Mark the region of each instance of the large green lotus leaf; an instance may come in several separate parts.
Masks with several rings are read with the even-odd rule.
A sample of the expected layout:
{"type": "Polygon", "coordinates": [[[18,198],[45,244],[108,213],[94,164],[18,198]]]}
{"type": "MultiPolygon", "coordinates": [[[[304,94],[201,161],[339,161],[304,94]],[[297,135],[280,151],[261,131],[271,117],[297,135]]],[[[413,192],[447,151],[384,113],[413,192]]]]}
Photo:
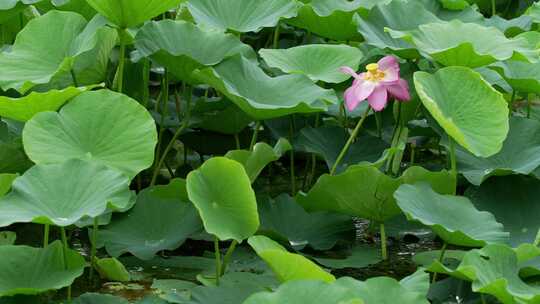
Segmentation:
{"type": "Polygon", "coordinates": [[[189,173],[187,180],[187,190],[189,198],[198,210],[203,222],[206,231],[216,236],[221,240],[233,239],[240,242],[254,234],[259,226],[259,219],[255,194],[251,186],[250,180],[242,164],[224,157],[215,157],[207,161],[198,169],[189,173]]]}
{"type": "Polygon", "coordinates": [[[23,133],[23,140],[26,153],[36,163],[58,163],[70,158],[88,159],[97,161],[122,171],[131,178],[135,176],[141,171],[152,165],[154,158],[154,150],[157,140],[157,133],[155,123],[148,111],[136,101],[124,95],[106,90],[82,93],[75,98],[58,113],[54,112],[42,112],[26,123],[23,133]]]}
{"type": "Polygon", "coordinates": [[[344,173],[332,176],[327,174],[321,176],[317,182],[307,194],[301,193],[297,196],[297,201],[308,211],[332,211],[360,217],[382,222],[402,212],[397,205],[393,195],[400,185],[404,183],[413,183],[421,181],[428,182],[441,193],[449,193],[453,192],[452,186],[456,185],[449,173],[445,171],[439,172],[431,172],[419,167],[411,167],[399,178],[395,179],[386,175],[373,165],[363,165],[350,166],[344,173]]]}
{"type": "Polygon", "coordinates": [[[335,284],[342,286],[354,291],[366,304],[391,304],[395,303],[414,304],[428,304],[429,302],[426,298],[427,288],[425,288],[429,281],[429,276],[425,274],[414,274],[414,278],[406,278],[401,282],[389,277],[377,277],[369,279],[365,281],[360,281],[347,277],[339,279],[335,284]]]}
{"type": "Polygon", "coordinates": [[[481,157],[489,157],[500,151],[509,129],[508,106],[502,95],[488,84],[477,72],[465,67],[448,67],[439,70],[434,74],[423,72],[415,72],[414,77],[415,88],[424,105],[439,124],[455,141],[475,155],[481,157]]]}
{"type": "Polygon", "coordinates": [[[318,280],[326,282],[331,282],[335,281],[335,277],[321,268],[311,261],[303,256],[298,254],[294,254],[289,252],[279,244],[264,236],[253,236],[248,239],[248,243],[257,253],[270,267],[280,281],[285,282],[295,280],[318,280]]]}
{"type": "Polygon", "coordinates": [[[306,75],[287,75],[275,77],[268,76],[257,64],[239,56],[233,56],[214,67],[196,71],[195,76],[201,81],[207,83],[226,96],[248,114],[258,120],[263,120],[296,113],[308,113],[326,111],[328,104],[334,104],[338,102],[334,91],[322,89],[313,83],[306,75]]]}
{"type": "Polygon", "coordinates": [[[354,20],[358,26],[358,30],[362,35],[367,43],[376,47],[383,49],[387,48],[396,52],[401,56],[408,58],[414,58],[418,56],[414,46],[405,41],[393,38],[386,30],[387,28],[397,31],[407,31],[416,29],[420,25],[433,22],[438,22],[441,20],[427,9],[421,1],[394,0],[388,3],[382,3],[372,8],[367,16],[355,15],[354,20]]]}
{"type": "Polygon", "coordinates": [[[26,121],[32,118],[35,114],[46,111],[56,111],[63,105],[71,99],[93,87],[83,87],[77,88],[73,87],[69,87],[62,90],[51,90],[47,92],[33,92],[26,96],[18,98],[14,98],[5,96],[0,96],[0,116],[20,121],[26,121]]]}
{"type": "Polygon", "coordinates": [[[510,119],[510,130],[506,139],[500,152],[488,158],[483,158],[477,157],[462,149],[457,149],[456,152],[459,172],[463,174],[472,184],[479,185],[491,176],[509,175],[515,173],[528,175],[540,166],[540,122],[524,118],[514,117],[510,119]]]}
{"type": "Polygon", "coordinates": [[[191,75],[194,70],[203,67],[216,65],[226,58],[236,54],[240,54],[245,57],[251,59],[255,59],[256,55],[251,47],[241,42],[238,38],[231,34],[226,34],[222,32],[204,30],[191,23],[180,21],[165,20],[157,22],[151,22],[144,25],[137,34],[135,38],[135,45],[142,56],[150,57],[156,62],[163,66],[178,79],[187,80],[192,80],[191,75]]]}
{"type": "Polygon", "coordinates": [[[64,250],[61,242],[57,241],[44,248],[35,248],[24,246],[0,246],[0,296],[25,295],[39,294],[51,290],[56,290],[71,285],[76,278],[82,275],[86,263],[84,259],[80,254],[73,250],[68,250],[64,257],[64,250]]]}
{"type": "Polygon", "coordinates": [[[129,304],[129,303],[126,299],[108,294],[90,293],[86,293],[73,300],[72,304],[129,304]]]}
{"type": "Polygon", "coordinates": [[[247,32],[257,32],[265,27],[273,27],[277,25],[280,19],[293,17],[297,15],[299,4],[293,0],[269,0],[263,1],[241,0],[188,0],[188,8],[196,23],[207,27],[216,28],[224,31],[229,30],[242,33],[247,32]]]}
{"type": "Polygon", "coordinates": [[[113,29],[105,27],[105,21],[101,18],[97,17],[87,23],[82,16],[72,12],[52,11],[42,16],[31,20],[18,35],[11,50],[0,53],[0,64],[3,72],[0,76],[0,87],[5,90],[12,88],[24,93],[36,85],[42,85],[55,88],[64,88],[73,84],[71,69],[76,76],[78,85],[87,85],[99,83],[105,79],[110,52],[115,46],[117,34],[113,29]]]}
{"type": "Polygon", "coordinates": [[[12,174],[6,173],[8,174],[0,174],[0,197],[1,197],[9,191],[13,182],[18,176],[18,174],[12,174]]]}
{"type": "Polygon", "coordinates": [[[228,152],[225,157],[232,159],[242,164],[252,183],[254,182],[265,167],[270,163],[279,159],[283,154],[292,149],[290,144],[285,138],[280,138],[273,148],[269,145],[265,143],[259,143],[255,144],[252,151],[244,150],[233,150],[228,152]]]}
{"type": "Polygon", "coordinates": [[[520,269],[516,252],[507,246],[499,244],[492,244],[480,249],[472,250],[466,253],[460,265],[454,270],[447,269],[446,274],[462,279],[466,279],[472,282],[472,288],[474,292],[490,294],[497,298],[502,303],[508,304],[521,303],[540,303],[540,287],[526,284],[519,276],[520,269]]]}
{"type": "Polygon", "coordinates": [[[470,189],[467,193],[468,196],[478,209],[491,212],[510,234],[510,244],[515,247],[523,243],[534,243],[537,233],[540,228],[540,223],[536,215],[540,210],[540,181],[534,178],[520,175],[491,178],[485,182],[478,188],[470,189]]]}
{"type": "MultiPolygon", "coordinates": [[[[306,127],[301,130],[299,135],[295,142],[295,146],[296,150],[317,154],[325,159],[328,170],[332,168],[339,154],[341,149],[345,144],[349,135],[343,128],[335,126],[323,126],[316,128],[306,127]]],[[[343,172],[348,166],[357,164],[363,161],[371,162],[375,162],[380,158],[383,153],[390,146],[385,141],[375,136],[364,133],[358,136],[357,140],[351,145],[341,164],[335,172],[343,172]]]]}
{"type": "Polygon", "coordinates": [[[255,293],[275,288],[277,284],[272,276],[260,275],[248,272],[235,272],[231,273],[228,273],[221,277],[219,286],[210,285],[208,286],[197,286],[190,290],[191,299],[187,302],[180,297],[177,303],[202,304],[208,304],[241,303],[251,295],[255,293]]]}
{"type": "Polygon", "coordinates": [[[494,28],[471,23],[465,23],[459,20],[454,20],[450,22],[438,22],[420,25],[418,29],[407,33],[390,33],[393,35],[406,40],[416,46],[421,53],[427,54],[436,61],[446,66],[467,66],[473,68],[484,66],[499,61],[509,59],[513,57],[522,58],[529,58],[532,60],[537,60],[537,56],[532,49],[528,49],[526,41],[522,38],[516,39],[509,39],[505,37],[503,33],[494,28]]]}
{"type": "Polygon", "coordinates": [[[455,245],[475,247],[483,246],[489,243],[503,243],[508,241],[509,234],[503,231],[503,225],[496,221],[495,217],[490,213],[477,210],[468,198],[449,195],[442,195],[432,190],[430,186],[424,183],[418,183],[414,185],[403,185],[396,191],[394,195],[400,208],[406,214],[409,219],[418,221],[430,227],[447,243],[455,245]]]}
{"type": "Polygon", "coordinates": [[[503,62],[497,62],[489,67],[493,69],[501,74],[514,90],[524,93],[531,93],[540,94],[540,63],[531,63],[523,61],[511,60],[503,62]]]}
{"type": "Polygon", "coordinates": [[[287,49],[261,49],[259,52],[260,55],[270,67],[278,68],[286,73],[293,74],[302,74],[307,76],[312,80],[316,82],[321,81],[329,83],[340,83],[345,81],[351,77],[339,71],[339,67],[348,66],[357,70],[364,54],[359,49],[345,45],[336,45],[314,44],[294,47],[287,49]]]}
{"type": "Polygon", "coordinates": [[[339,240],[349,240],[354,239],[354,228],[351,216],[322,212],[308,213],[287,194],[283,194],[273,199],[267,198],[261,200],[258,207],[261,220],[261,226],[260,231],[271,236],[276,234],[281,238],[287,240],[292,247],[297,250],[302,249],[308,245],[317,250],[328,250],[335,246],[339,240]]]}
{"type": "Polygon", "coordinates": [[[243,304],[310,304],[314,303],[321,304],[365,304],[356,294],[353,290],[335,283],[330,283],[319,281],[312,281],[302,280],[288,282],[282,285],[275,292],[263,292],[255,294],[249,297],[243,304]]]}
{"type": "Polygon", "coordinates": [[[104,243],[106,250],[111,256],[116,257],[128,252],[143,260],[149,260],[160,250],[173,250],[177,248],[191,235],[203,229],[198,213],[187,197],[185,181],[178,179],[173,179],[169,185],[148,188],[139,193],[134,207],[127,213],[119,215],[111,224],[99,230],[99,240],[104,243]]]}
{"type": "Polygon", "coordinates": [[[43,224],[52,224],[63,227],[71,225],[86,217],[94,218],[103,214],[107,209],[120,210],[130,207],[134,199],[134,195],[129,189],[129,180],[120,172],[98,163],[72,159],[59,164],[36,165],[15,180],[12,185],[12,191],[0,199],[0,227],[4,227],[14,223],[23,222],[33,222],[43,224]]]}
{"type": "Polygon", "coordinates": [[[285,21],[289,24],[305,29],[313,33],[323,37],[335,40],[353,40],[358,41],[362,39],[361,35],[358,32],[355,25],[352,20],[355,13],[372,6],[374,2],[378,2],[378,0],[369,0],[371,1],[357,0],[350,1],[344,0],[312,0],[311,2],[303,4],[296,17],[285,21]]]}
{"type": "Polygon", "coordinates": [[[134,27],[163,13],[179,5],[179,4],[185,0],[86,0],[97,12],[106,17],[117,26],[121,28],[125,28],[134,27]]]}

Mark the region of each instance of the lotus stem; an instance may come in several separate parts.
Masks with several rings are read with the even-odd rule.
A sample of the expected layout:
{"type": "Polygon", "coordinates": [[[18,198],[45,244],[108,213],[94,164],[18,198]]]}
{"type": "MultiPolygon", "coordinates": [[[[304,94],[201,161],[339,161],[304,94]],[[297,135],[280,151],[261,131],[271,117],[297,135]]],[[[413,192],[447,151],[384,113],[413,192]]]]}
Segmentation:
{"type": "MultiPolygon", "coordinates": [[[[63,244],[63,248],[64,264],[66,271],[68,268],[68,252],[69,246],[67,240],[66,232],[64,227],[60,227],[61,235],[61,239],[63,244]]],[[[71,300],[71,284],[67,289],[67,301],[70,302],[71,300]]]]}
{"type": "Polygon", "coordinates": [[[251,140],[249,150],[252,151],[257,141],[258,137],[259,130],[261,126],[261,121],[257,121],[255,126],[254,129],[251,140]]]}
{"type": "Polygon", "coordinates": [[[369,115],[370,110],[371,112],[371,107],[368,106],[368,107],[363,116],[359,121],[354,129],[345,145],[342,149],[338,157],[335,162],[330,171],[330,175],[334,175],[339,165],[345,156],[348,151],[350,147],[350,146],[357,136],[359,132],[359,131],[366,119],[369,115]]]}
{"type": "Polygon", "coordinates": [[[222,267],[221,264],[221,257],[219,245],[219,240],[216,235],[214,241],[214,245],[216,264],[216,285],[219,286],[222,267]]]}
{"type": "Polygon", "coordinates": [[[239,136],[238,134],[234,134],[235,143],[236,145],[236,149],[239,150],[241,149],[241,146],[239,136]]]}
{"type": "Polygon", "coordinates": [[[223,263],[221,269],[221,275],[224,275],[227,269],[228,264],[229,264],[233,253],[238,243],[236,240],[233,240],[230,245],[223,259],[223,263]]]}
{"type": "Polygon", "coordinates": [[[480,294],[482,304],[486,304],[487,303],[483,294],[480,294]]]}
{"type": "Polygon", "coordinates": [[[509,111],[509,115],[512,116],[512,112],[514,108],[514,104],[517,92],[515,91],[517,90],[513,90],[512,92],[511,99],[509,104],[510,108],[509,111]]]}
{"type": "Polygon", "coordinates": [[[411,151],[410,154],[410,166],[413,166],[415,162],[415,156],[416,146],[413,142],[410,146],[411,151]]]}
{"type": "Polygon", "coordinates": [[[532,98],[531,94],[528,94],[527,99],[527,118],[530,118],[531,114],[531,108],[532,102],[533,96],[532,98]]]}
{"type": "Polygon", "coordinates": [[[45,224],[44,227],[43,245],[43,248],[46,248],[48,246],[49,242],[50,229],[50,225],[49,224],[45,224]]]}
{"type": "Polygon", "coordinates": [[[70,69],[70,73],[72,78],[73,83],[75,87],[79,87],[75,72],[73,69],[70,69]]]}
{"type": "Polygon", "coordinates": [[[456,160],[455,143],[453,139],[451,138],[449,138],[450,144],[450,150],[449,152],[450,156],[451,172],[453,176],[457,183],[457,164],[456,160]]]}
{"type": "Polygon", "coordinates": [[[97,250],[97,240],[98,236],[99,222],[97,217],[95,217],[93,222],[93,226],[91,240],[91,255],[90,259],[91,263],[91,267],[90,271],[89,276],[90,281],[92,281],[95,267],[95,262],[97,250]]]}
{"type": "Polygon", "coordinates": [[[385,225],[386,224],[382,223],[380,225],[380,232],[381,250],[383,260],[387,260],[388,259],[387,244],[387,238],[385,229],[385,225]]]}
{"type": "MultiPolygon", "coordinates": [[[[441,249],[440,255],[438,261],[442,264],[444,263],[444,259],[447,247],[447,243],[445,241],[442,246],[441,249]]],[[[433,275],[432,282],[432,284],[436,282],[438,273],[436,271],[433,275]]]]}
{"type": "Polygon", "coordinates": [[[153,164],[155,166],[157,166],[158,171],[160,170],[162,165],[158,166],[157,160],[160,160],[160,155],[161,147],[163,143],[163,138],[166,128],[164,127],[165,123],[165,117],[168,116],[169,89],[169,85],[168,74],[167,69],[165,69],[161,82],[160,98],[156,104],[156,112],[160,112],[161,116],[159,127],[158,140],[157,145],[155,151],[155,160],[153,164]]]}
{"type": "MultiPolygon", "coordinates": [[[[294,196],[296,193],[296,184],[295,165],[295,161],[294,146],[290,151],[290,174],[291,192],[291,196],[294,196]]],[[[295,125],[294,116],[294,114],[290,116],[290,117],[289,140],[292,146],[293,141],[295,125]]]]}
{"type": "Polygon", "coordinates": [[[273,41],[273,48],[275,49],[279,48],[279,44],[280,30],[280,24],[279,21],[275,28],[274,32],[273,41]]]}
{"type": "Polygon", "coordinates": [[[378,113],[375,113],[376,124],[377,128],[377,134],[379,138],[382,138],[382,121],[381,117],[380,112],[376,112],[378,113]]]}
{"type": "Polygon", "coordinates": [[[184,118],[183,123],[179,129],[176,132],[171,139],[160,158],[158,163],[154,170],[152,178],[150,185],[151,186],[155,185],[159,171],[164,162],[167,155],[172,148],[175,142],[184,130],[188,125],[190,119],[191,113],[192,92],[192,88],[191,87],[184,93],[186,94],[187,106],[186,113],[184,118]]]}
{"type": "Polygon", "coordinates": [[[118,66],[117,79],[117,90],[119,93],[123,93],[124,77],[124,70],[126,50],[126,45],[124,37],[125,29],[119,29],[120,47],[119,62],[118,66]]]}
{"type": "Polygon", "coordinates": [[[497,12],[496,11],[496,0],[491,0],[491,6],[492,12],[492,16],[495,16],[497,12]]]}

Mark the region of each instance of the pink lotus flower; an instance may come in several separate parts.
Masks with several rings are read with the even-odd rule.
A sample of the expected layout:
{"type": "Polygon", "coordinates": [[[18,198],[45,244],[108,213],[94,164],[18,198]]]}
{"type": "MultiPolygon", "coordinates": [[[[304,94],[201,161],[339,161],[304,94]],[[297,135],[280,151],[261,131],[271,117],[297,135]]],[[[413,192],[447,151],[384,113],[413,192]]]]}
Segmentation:
{"type": "Polygon", "coordinates": [[[344,67],[340,68],[341,72],[348,74],[354,77],[355,79],[351,87],[347,89],[344,95],[346,105],[349,111],[353,111],[361,102],[367,99],[371,107],[376,111],[381,111],[386,107],[389,97],[393,97],[397,100],[406,101],[410,100],[410,96],[408,83],[399,76],[400,70],[398,62],[396,58],[392,56],[386,56],[376,63],[368,64],[366,67],[367,72],[359,74],[349,67],[344,67]]]}

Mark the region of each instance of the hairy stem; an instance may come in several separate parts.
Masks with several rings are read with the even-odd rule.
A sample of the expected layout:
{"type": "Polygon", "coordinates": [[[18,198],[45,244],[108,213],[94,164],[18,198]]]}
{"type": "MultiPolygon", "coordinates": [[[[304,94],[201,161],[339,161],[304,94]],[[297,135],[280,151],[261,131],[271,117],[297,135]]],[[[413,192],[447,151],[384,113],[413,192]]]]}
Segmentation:
{"type": "Polygon", "coordinates": [[[369,115],[370,110],[371,112],[371,107],[368,106],[368,107],[363,116],[359,121],[354,129],[345,145],[342,149],[338,157],[335,162],[330,171],[330,175],[334,175],[339,165],[345,156],[349,149],[351,145],[357,136],[361,127],[369,115]]]}
{"type": "Polygon", "coordinates": [[[221,255],[219,247],[219,240],[216,235],[214,241],[214,245],[216,264],[216,285],[219,286],[219,284],[221,273],[222,266],[221,265],[221,255]]]}
{"type": "Polygon", "coordinates": [[[233,240],[230,245],[223,259],[223,261],[221,269],[221,275],[224,275],[227,269],[227,267],[230,262],[232,255],[238,244],[239,243],[235,240],[233,240]]]}
{"type": "Polygon", "coordinates": [[[155,185],[160,168],[164,165],[165,159],[167,155],[173,147],[175,141],[176,141],[183,131],[188,125],[190,118],[191,114],[191,110],[192,92],[190,86],[186,93],[187,107],[185,116],[182,124],[180,128],[176,132],[171,139],[169,143],[163,152],[154,170],[152,178],[150,185],[151,186],[155,185]]]}
{"type": "Polygon", "coordinates": [[[381,222],[380,227],[380,232],[381,250],[383,260],[387,260],[388,259],[387,244],[387,240],[385,228],[385,224],[381,222]]]}

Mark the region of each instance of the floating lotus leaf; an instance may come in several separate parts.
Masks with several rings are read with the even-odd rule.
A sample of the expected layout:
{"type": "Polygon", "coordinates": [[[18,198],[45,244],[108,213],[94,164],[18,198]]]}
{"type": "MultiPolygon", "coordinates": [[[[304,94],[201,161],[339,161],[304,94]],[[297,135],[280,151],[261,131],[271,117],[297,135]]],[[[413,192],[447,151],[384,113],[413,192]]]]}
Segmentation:
{"type": "Polygon", "coordinates": [[[32,118],[35,114],[46,111],[56,111],[67,102],[74,97],[90,89],[92,87],[83,87],[79,88],[69,87],[62,90],[53,90],[43,93],[33,92],[26,96],[18,98],[13,98],[5,96],[0,96],[0,116],[21,121],[26,121],[32,118]]]}
{"type": "Polygon", "coordinates": [[[309,304],[313,303],[322,304],[365,304],[356,294],[353,290],[335,283],[329,283],[321,281],[292,281],[281,285],[275,292],[263,292],[255,294],[249,297],[243,304],[309,304]]]}
{"type": "Polygon", "coordinates": [[[26,152],[32,161],[39,164],[59,163],[71,158],[94,160],[120,170],[132,179],[141,171],[151,166],[154,160],[154,150],[157,140],[157,133],[155,123],[149,112],[136,101],[124,95],[106,90],[87,92],[78,96],[58,113],[52,112],[44,112],[37,115],[27,122],[23,132],[23,140],[26,152]]]}
{"type": "Polygon", "coordinates": [[[257,32],[265,27],[272,27],[276,26],[281,18],[290,18],[296,16],[299,6],[297,2],[292,0],[269,0],[263,1],[241,0],[188,0],[188,8],[196,23],[207,27],[216,28],[224,31],[229,30],[242,33],[247,32],[257,32]]]}
{"type": "Polygon", "coordinates": [[[287,75],[275,77],[271,77],[266,74],[254,63],[240,56],[234,56],[211,68],[204,69],[196,72],[196,77],[201,81],[210,85],[222,93],[249,115],[258,120],[268,119],[295,113],[308,113],[326,111],[328,104],[338,103],[337,98],[333,90],[325,90],[315,85],[308,77],[301,75],[287,75]]]}
{"type": "Polygon", "coordinates": [[[222,240],[232,239],[240,242],[254,234],[259,226],[259,219],[255,194],[251,186],[250,180],[242,164],[224,157],[216,157],[207,161],[198,169],[189,173],[187,180],[187,190],[189,198],[198,210],[203,222],[206,231],[222,240]]]}
{"type": "Polygon", "coordinates": [[[265,143],[259,143],[255,144],[252,151],[244,150],[233,150],[228,152],[225,157],[232,159],[242,164],[252,183],[254,182],[265,167],[270,163],[279,159],[283,154],[292,149],[290,143],[285,139],[281,137],[273,148],[265,143]]]}
{"type": "Polygon", "coordinates": [[[179,5],[184,0],[87,0],[88,3],[98,12],[109,19],[114,24],[121,28],[127,28],[136,26],[171,9],[179,5]]]}
{"type": "Polygon", "coordinates": [[[238,38],[231,34],[226,34],[221,32],[204,30],[191,23],[180,21],[164,20],[157,22],[151,22],[144,25],[137,34],[135,38],[135,45],[142,56],[150,57],[156,62],[166,67],[168,72],[172,74],[179,79],[186,80],[192,80],[191,74],[194,70],[207,66],[212,66],[218,64],[226,58],[236,54],[240,54],[245,57],[251,59],[255,59],[256,55],[252,48],[248,45],[242,43],[238,38]]]}
{"type": "Polygon", "coordinates": [[[372,265],[376,264],[382,260],[380,249],[375,247],[364,245],[358,245],[353,248],[348,253],[349,255],[343,258],[339,258],[313,257],[316,262],[326,267],[334,269],[357,268],[363,268],[372,265]]]}
{"type": "Polygon", "coordinates": [[[449,195],[441,195],[432,190],[430,186],[424,183],[418,183],[414,185],[403,185],[396,191],[394,195],[399,206],[409,219],[418,221],[430,227],[447,243],[455,245],[475,247],[480,247],[490,243],[504,243],[508,241],[509,234],[503,230],[503,225],[496,221],[495,217],[490,212],[482,212],[476,209],[468,198],[449,195]]]}
{"type": "Polygon", "coordinates": [[[339,69],[340,67],[347,66],[357,70],[364,54],[359,49],[345,45],[336,45],[314,44],[312,45],[299,46],[287,49],[261,49],[259,53],[266,63],[271,67],[277,68],[286,73],[293,74],[302,74],[307,76],[312,80],[316,82],[321,81],[329,83],[340,83],[345,81],[351,77],[343,73],[339,69]]]}
{"type": "MultiPolygon", "coordinates": [[[[339,154],[341,149],[345,144],[348,138],[348,132],[340,127],[328,125],[316,128],[307,127],[302,129],[298,137],[295,141],[295,149],[302,151],[317,154],[324,158],[328,169],[331,169],[339,154]]],[[[352,144],[340,165],[335,172],[341,172],[351,165],[357,164],[363,161],[371,162],[375,162],[380,159],[384,151],[389,148],[389,144],[377,137],[364,133],[359,135],[355,142],[352,144]]]]}
{"type": "Polygon", "coordinates": [[[51,11],[40,17],[31,20],[18,35],[11,50],[0,53],[0,65],[3,71],[0,75],[0,87],[5,90],[12,88],[24,93],[37,85],[55,88],[64,88],[74,84],[70,70],[76,77],[78,85],[88,85],[100,83],[105,79],[106,71],[110,52],[116,44],[117,34],[113,29],[105,27],[105,21],[97,17],[88,22],[80,15],[72,12],[51,11]]]}
{"type": "Polygon", "coordinates": [[[251,236],[248,241],[250,245],[257,253],[270,267],[281,282],[285,282],[295,280],[320,280],[326,282],[331,282],[335,281],[335,277],[318,266],[302,255],[290,253],[280,245],[272,240],[264,236],[251,236]]]}
{"type": "Polygon", "coordinates": [[[73,300],[73,304],[129,304],[129,303],[126,299],[119,297],[107,294],[91,293],[86,293],[73,300]]]}
{"type": "Polygon", "coordinates": [[[455,184],[450,173],[445,171],[437,172],[431,172],[419,167],[413,167],[404,172],[402,177],[395,179],[388,176],[372,165],[355,165],[348,168],[344,173],[332,176],[326,174],[321,176],[317,182],[307,194],[301,193],[297,196],[297,201],[308,211],[333,211],[381,222],[401,213],[392,194],[404,183],[413,183],[421,181],[430,182],[440,193],[453,193],[455,184]]]}
{"type": "Polygon", "coordinates": [[[283,194],[274,199],[263,199],[258,207],[261,220],[261,226],[260,231],[270,235],[277,235],[281,238],[287,240],[294,249],[302,249],[308,245],[317,250],[328,250],[335,246],[339,240],[350,240],[354,238],[354,230],[351,216],[322,212],[308,213],[289,196],[285,194],[283,194]]]}
{"type": "Polygon", "coordinates": [[[506,38],[503,33],[494,28],[471,23],[465,23],[459,20],[454,20],[450,22],[437,22],[419,25],[418,29],[402,34],[401,38],[406,40],[416,46],[421,53],[427,54],[436,61],[446,66],[467,66],[472,68],[484,66],[495,62],[512,58],[528,58],[535,61],[539,58],[535,51],[528,48],[527,43],[523,38],[513,39],[506,38]]]}
{"type": "Polygon", "coordinates": [[[86,217],[94,218],[101,215],[109,209],[114,210],[121,210],[131,206],[135,197],[129,189],[129,180],[120,172],[97,163],[73,159],[59,164],[37,165],[27,171],[13,182],[12,191],[0,199],[0,228],[19,222],[33,222],[43,224],[52,224],[63,227],[71,225],[86,217]]]}
{"type": "Polygon", "coordinates": [[[509,129],[508,106],[502,95],[488,84],[477,72],[465,67],[449,67],[438,70],[434,75],[424,72],[415,72],[414,77],[414,84],[423,104],[442,128],[458,143],[476,156],[483,157],[489,157],[500,151],[509,129]]]}
{"type": "Polygon", "coordinates": [[[489,67],[493,69],[501,74],[514,90],[524,93],[531,93],[540,94],[540,62],[535,63],[531,63],[523,61],[511,60],[503,62],[497,62],[489,67]]]}
{"type": "Polygon", "coordinates": [[[130,211],[115,218],[111,224],[99,230],[99,240],[104,243],[108,253],[112,256],[118,257],[127,251],[142,260],[149,260],[158,252],[162,250],[173,250],[177,248],[191,235],[203,229],[197,211],[188,199],[184,180],[176,179],[166,186],[156,186],[146,189],[139,193],[135,205],[130,211]]]}
{"type": "Polygon", "coordinates": [[[69,249],[64,257],[64,250],[61,242],[57,241],[44,248],[35,248],[24,246],[0,246],[0,296],[24,295],[31,295],[43,293],[52,290],[56,290],[71,285],[76,278],[82,275],[86,263],[83,257],[77,252],[69,249]]]}
{"type": "Polygon", "coordinates": [[[357,31],[356,26],[353,22],[353,17],[355,13],[362,12],[371,8],[375,4],[383,1],[387,2],[390,0],[355,0],[351,1],[343,0],[313,0],[303,4],[298,13],[297,17],[284,21],[290,24],[305,29],[313,33],[329,39],[338,40],[360,40],[361,36],[357,31]]]}
{"type": "Polygon", "coordinates": [[[506,139],[500,152],[488,158],[484,158],[476,157],[470,153],[458,148],[456,152],[458,163],[459,172],[465,176],[472,184],[479,185],[485,180],[492,176],[510,175],[516,173],[528,175],[540,166],[540,122],[538,121],[524,118],[514,117],[510,119],[510,130],[506,139]]]}
{"type": "Polygon", "coordinates": [[[510,244],[515,247],[525,243],[533,244],[540,228],[540,223],[535,215],[540,211],[540,182],[537,178],[517,175],[512,176],[490,178],[479,187],[470,189],[466,194],[479,210],[487,211],[493,214],[499,222],[504,225],[504,230],[510,232],[510,244]]]}

